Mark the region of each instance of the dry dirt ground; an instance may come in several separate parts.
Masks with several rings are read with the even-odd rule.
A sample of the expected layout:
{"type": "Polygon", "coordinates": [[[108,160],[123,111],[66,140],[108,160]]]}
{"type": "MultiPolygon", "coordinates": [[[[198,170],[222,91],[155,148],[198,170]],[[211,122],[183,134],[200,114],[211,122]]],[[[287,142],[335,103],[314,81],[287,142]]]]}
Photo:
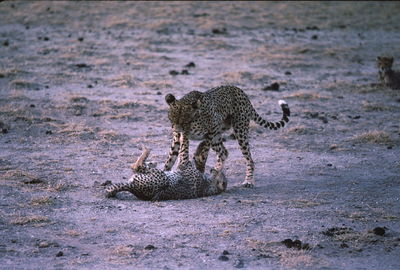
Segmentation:
{"type": "MultiPolygon", "coordinates": [[[[400,176],[400,91],[387,89],[378,83],[375,59],[378,55],[392,55],[400,63],[400,2],[165,2],[86,2],[6,1],[0,4],[0,268],[5,269],[370,269],[400,269],[400,176]],[[292,109],[291,123],[281,131],[269,131],[251,124],[251,144],[256,167],[256,187],[249,189],[239,187],[245,176],[245,164],[236,141],[227,139],[226,144],[230,154],[225,166],[229,182],[228,191],[218,196],[182,201],[145,202],[123,192],[115,199],[105,199],[103,185],[106,181],[121,182],[131,176],[129,166],[141,152],[140,144],[152,148],[152,160],[161,166],[167,157],[171,136],[164,96],[169,92],[179,97],[192,90],[204,91],[223,84],[232,84],[243,88],[260,114],[271,121],[280,119],[279,99],[285,99],[292,109]],[[274,83],[280,84],[279,90],[262,90],[274,83]],[[186,67],[192,61],[196,67],[186,67]]],[[[215,163],[215,154],[211,152],[208,165],[215,163]]]]}

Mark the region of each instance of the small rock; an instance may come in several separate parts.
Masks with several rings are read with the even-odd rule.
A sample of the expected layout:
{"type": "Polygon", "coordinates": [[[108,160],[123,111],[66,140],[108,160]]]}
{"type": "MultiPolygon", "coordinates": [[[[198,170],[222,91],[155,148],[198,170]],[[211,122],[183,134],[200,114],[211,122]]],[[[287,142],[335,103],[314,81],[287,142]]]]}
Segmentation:
{"type": "Polygon", "coordinates": [[[215,28],[213,30],[212,28],[212,33],[215,34],[226,34],[227,32],[226,28],[220,28],[222,29],[215,28]]]}
{"type": "Polygon", "coordinates": [[[287,71],[286,70],[285,75],[291,75],[293,74],[289,71],[287,71]]]}
{"type": "Polygon", "coordinates": [[[148,250],[152,250],[156,249],[156,247],[150,244],[146,246],[145,249],[148,250]]]}
{"type": "Polygon", "coordinates": [[[184,75],[189,75],[189,74],[188,70],[185,69],[181,71],[181,74],[184,75]]]}
{"type": "Polygon", "coordinates": [[[54,133],[50,130],[48,130],[44,133],[48,135],[50,135],[54,133]]]}
{"type": "Polygon", "coordinates": [[[88,83],[87,88],[93,88],[93,85],[89,84],[88,83]]]}
{"type": "Polygon", "coordinates": [[[218,257],[219,260],[224,261],[228,261],[229,259],[230,258],[225,255],[222,255],[218,257]]]}
{"type": "Polygon", "coordinates": [[[310,26],[312,27],[308,26],[305,28],[308,30],[318,30],[320,29],[316,26],[310,26]]]}
{"type": "Polygon", "coordinates": [[[244,261],[241,259],[239,259],[235,262],[234,267],[237,268],[243,268],[244,266],[244,261]]]}
{"type": "Polygon", "coordinates": [[[50,246],[50,243],[46,241],[43,241],[39,243],[38,246],[40,248],[46,248],[50,246]]]}
{"type": "Polygon", "coordinates": [[[323,116],[319,116],[318,118],[324,123],[326,123],[324,124],[328,123],[328,121],[327,117],[323,116]]]}
{"type": "Polygon", "coordinates": [[[45,41],[49,41],[50,40],[49,37],[44,37],[43,40],[45,41]]]}
{"type": "Polygon", "coordinates": [[[342,243],[340,246],[340,248],[348,248],[349,247],[346,243],[342,243]]]}
{"type": "Polygon", "coordinates": [[[175,76],[179,74],[179,72],[175,70],[171,70],[170,72],[169,70],[169,74],[173,76],[175,76]]]}
{"type": "Polygon", "coordinates": [[[30,104],[31,109],[32,108],[35,108],[36,107],[35,104],[30,104]]]}
{"type": "Polygon", "coordinates": [[[229,255],[230,253],[226,250],[224,250],[222,254],[225,255],[229,255]]]}
{"type": "Polygon", "coordinates": [[[280,87],[279,83],[275,82],[270,85],[263,88],[264,91],[268,91],[269,90],[274,91],[278,91],[280,87]]]}
{"type": "Polygon", "coordinates": [[[3,46],[9,46],[9,41],[7,40],[3,42],[3,46]]]}
{"type": "Polygon", "coordinates": [[[162,92],[159,91],[155,94],[159,95],[162,95],[162,92]]]}
{"type": "Polygon", "coordinates": [[[192,68],[196,67],[195,63],[194,62],[190,62],[186,65],[184,66],[188,68],[192,68]]]}
{"type": "Polygon", "coordinates": [[[318,35],[314,35],[310,38],[313,40],[317,40],[318,39],[318,35]]]}
{"type": "Polygon", "coordinates": [[[389,149],[389,150],[393,148],[392,146],[388,146],[387,149],[389,149]]]}
{"type": "Polygon", "coordinates": [[[292,239],[286,239],[281,242],[288,248],[292,248],[293,247],[293,243],[292,239]]]}
{"type": "Polygon", "coordinates": [[[79,41],[81,42],[85,40],[84,39],[83,37],[79,37],[78,40],[79,41]]]}
{"type": "Polygon", "coordinates": [[[39,184],[44,182],[44,181],[38,178],[31,178],[24,180],[23,183],[26,184],[39,184]]]}
{"type": "Polygon", "coordinates": [[[302,242],[299,240],[294,240],[293,243],[293,247],[298,248],[296,249],[301,249],[302,247],[302,242]]]}
{"type": "Polygon", "coordinates": [[[59,257],[64,256],[64,253],[61,251],[59,251],[56,255],[56,257],[59,257]]]}
{"type": "Polygon", "coordinates": [[[330,163],[327,164],[328,167],[332,167],[334,165],[330,163]]]}
{"type": "Polygon", "coordinates": [[[384,235],[386,231],[385,228],[379,227],[377,227],[373,229],[373,233],[377,235],[382,236],[384,235]]]}
{"type": "Polygon", "coordinates": [[[75,65],[77,68],[87,68],[90,66],[84,63],[80,63],[75,65]]]}

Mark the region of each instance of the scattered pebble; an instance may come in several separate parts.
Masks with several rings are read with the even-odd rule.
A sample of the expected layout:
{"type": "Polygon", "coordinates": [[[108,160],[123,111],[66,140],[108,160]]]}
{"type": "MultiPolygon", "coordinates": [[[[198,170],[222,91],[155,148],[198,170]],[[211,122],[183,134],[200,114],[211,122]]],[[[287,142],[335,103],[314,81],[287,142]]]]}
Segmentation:
{"type": "Polygon", "coordinates": [[[45,41],[49,41],[50,40],[49,37],[44,37],[43,40],[45,41]]]}
{"type": "Polygon", "coordinates": [[[9,41],[7,40],[3,42],[3,46],[9,46],[9,41]]]}
{"type": "Polygon", "coordinates": [[[195,63],[194,62],[190,62],[186,65],[184,66],[188,68],[192,68],[196,67],[195,63]]]}
{"type": "Polygon", "coordinates": [[[348,248],[349,247],[346,243],[342,243],[340,246],[340,248],[348,248]]]}
{"type": "Polygon", "coordinates": [[[238,259],[234,264],[234,267],[237,268],[243,268],[244,266],[244,261],[242,259],[238,259]]]}
{"type": "Polygon", "coordinates": [[[83,37],[79,37],[77,40],[81,42],[85,40],[84,39],[83,37]]]}
{"type": "Polygon", "coordinates": [[[270,85],[263,88],[262,90],[267,91],[269,90],[274,91],[279,91],[280,86],[279,83],[275,82],[270,85]]]}
{"type": "Polygon", "coordinates": [[[352,229],[351,228],[343,227],[332,227],[322,232],[322,234],[323,234],[330,237],[337,235],[340,235],[348,233],[352,231],[352,229]]]}
{"type": "Polygon", "coordinates": [[[39,184],[44,182],[44,181],[38,178],[29,178],[25,180],[22,182],[25,184],[39,184]]]}
{"type": "Polygon", "coordinates": [[[157,92],[156,94],[158,95],[162,95],[162,92],[158,91],[157,92]]]}
{"type": "Polygon", "coordinates": [[[328,167],[332,167],[334,165],[330,163],[327,164],[328,167]]]}
{"type": "Polygon", "coordinates": [[[56,255],[56,257],[59,257],[64,256],[64,253],[61,251],[59,251],[56,255]]]}
{"type": "Polygon", "coordinates": [[[87,87],[88,88],[93,88],[93,85],[92,84],[88,84],[87,87]]]}
{"type": "Polygon", "coordinates": [[[318,35],[314,35],[310,38],[313,40],[317,40],[318,39],[318,35]]]}
{"type": "Polygon", "coordinates": [[[386,232],[385,228],[381,227],[377,227],[373,229],[373,233],[380,236],[384,236],[385,232],[386,232]]]}
{"type": "Polygon", "coordinates": [[[321,30],[316,26],[308,26],[307,25],[306,30],[321,30]]]}
{"type": "Polygon", "coordinates": [[[227,34],[227,29],[225,28],[220,28],[222,29],[217,28],[213,28],[215,29],[212,29],[212,33],[215,34],[227,34]]]}
{"type": "Polygon", "coordinates": [[[170,72],[169,70],[169,74],[173,76],[175,76],[179,74],[179,72],[175,70],[171,70],[170,72]]]}
{"type": "Polygon", "coordinates": [[[48,130],[44,133],[48,135],[50,135],[54,133],[50,130],[48,130]]]}
{"type": "Polygon", "coordinates": [[[308,243],[304,243],[304,244],[299,240],[297,239],[293,241],[292,239],[286,239],[281,242],[288,248],[296,248],[300,250],[300,249],[309,250],[310,248],[309,244],[308,243]]]}
{"type": "Polygon", "coordinates": [[[286,70],[285,75],[291,75],[293,74],[289,71],[287,71],[286,70]]]}
{"type": "Polygon", "coordinates": [[[230,258],[225,255],[222,255],[218,257],[219,260],[224,261],[228,261],[229,259],[230,258]]]}
{"type": "Polygon", "coordinates": [[[146,246],[145,249],[148,250],[152,250],[156,249],[156,247],[150,244],[146,246]]]}
{"type": "Polygon", "coordinates": [[[40,248],[46,248],[50,246],[50,243],[46,241],[43,241],[39,243],[38,246],[40,248]]]}
{"type": "Polygon", "coordinates": [[[188,70],[185,69],[181,71],[181,74],[184,75],[189,75],[189,74],[188,70]]]}
{"type": "Polygon", "coordinates": [[[225,255],[229,255],[230,253],[226,250],[224,250],[222,254],[225,255]]]}
{"type": "Polygon", "coordinates": [[[84,63],[80,63],[75,65],[77,68],[87,68],[90,66],[84,63]]]}

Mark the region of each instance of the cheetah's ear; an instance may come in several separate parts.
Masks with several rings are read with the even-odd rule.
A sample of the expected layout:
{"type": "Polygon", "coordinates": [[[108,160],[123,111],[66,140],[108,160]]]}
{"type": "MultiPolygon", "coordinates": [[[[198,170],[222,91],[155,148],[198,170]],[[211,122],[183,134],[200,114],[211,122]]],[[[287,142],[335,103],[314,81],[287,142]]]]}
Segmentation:
{"type": "Polygon", "coordinates": [[[177,99],[173,96],[175,95],[169,94],[168,93],[165,97],[165,99],[168,105],[170,105],[177,99]]]}

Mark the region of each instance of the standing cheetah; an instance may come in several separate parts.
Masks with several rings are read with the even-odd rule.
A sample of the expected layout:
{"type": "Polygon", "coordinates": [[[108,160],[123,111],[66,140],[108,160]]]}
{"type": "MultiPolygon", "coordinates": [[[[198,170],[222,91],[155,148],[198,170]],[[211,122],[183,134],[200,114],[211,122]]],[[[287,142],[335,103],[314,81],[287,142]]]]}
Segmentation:
{"type": "Polygon", "coordinates": [[[394,61],[393,57],[377,57],[377,65],[379,69],[379,78],[382,83],[386,86],[393,89],[400,89],[400,72],[392,70],[392,66],[394,61]]]}
{"type": "Polygon", "coordinates": [[[196,166],[199,171],[204,172],[206,162],[210,147],[217,153],[217,161],[215,167],[217,171],[221,170],[228,155],[228,153],[222,142],[222,133],[232,127],[235,137],[238,141],[241,151],[247,162],[246,178],[242,185],[246,187],[252,187],[254,183],[253,175],[254,171],[254,164],[249,147],[249,124],[251,119],[265,128],[276,129],[283,127],[289,121],[290,111],[286,102],[282,100],[279,103],[284,114],[279,122],[270,122],[263,119],[254,109],[248,97],[240,88],[233,86],[221,86],[204,92],[192,91],[187,94],[178,100],[171,94],[167,94],[165,98],[169,108],[168,117],[172,124],[173,134],[173,139],[171,149],[164,168],[166,170],[170,170],[174,164],[179,150],[189,152],[189,143],[186,147],[180,146],[179,137],[188,135],[191,140],[202,140],[195,153],[194,159],[196,166]]]}
{"type": "MultiPolygon", "coordinates": [[[[118,192],[125,191],[130,192],[140,199],[156,201],[163,200],[168,200],[187,199],[215,195],[225,191],[227,186],[227,180],[223,172],[211,170],[211,176],[198,171],[185,155],[182,151],[180,155],[180,163],[176,172],[165,172],[144,163],[149,155],[149,149],[144,149],[142,154],[132,166],[134,173],[127,183],[123,183],[113,184],[106,189],[106,197],[114,197],[118,192]]],[[[185,146],[184,138],[182,135],[181,142],[185,146]]]]}

